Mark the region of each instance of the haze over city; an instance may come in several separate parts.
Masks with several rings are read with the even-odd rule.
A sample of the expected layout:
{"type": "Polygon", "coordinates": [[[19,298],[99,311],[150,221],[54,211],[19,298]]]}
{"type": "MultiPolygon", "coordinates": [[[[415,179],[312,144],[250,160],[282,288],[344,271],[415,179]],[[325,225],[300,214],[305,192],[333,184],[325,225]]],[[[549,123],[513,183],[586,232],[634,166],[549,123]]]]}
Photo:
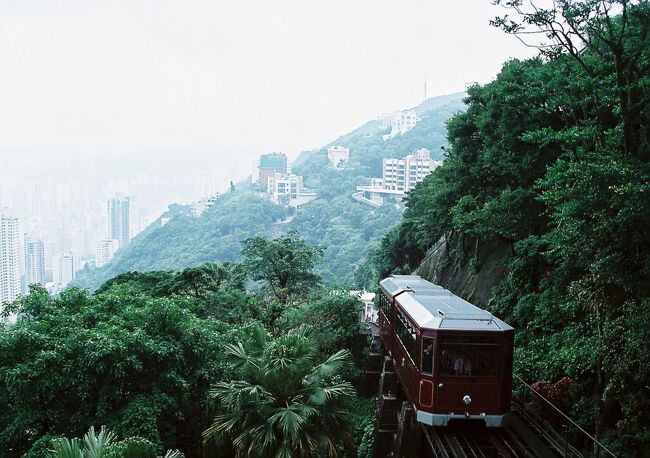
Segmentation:
{"type": "Polygon", "coordinates": [[[498,12],[485,0],[401,1],[352,1],[212,2],[208,1],[26,2],[4,2],[0,20],[0,55],[2,59],[0,106],[0,206],[19,219],[21,235],[45,241],[48,269],[52,257],[71,250],[82,258],[93,259],[96,244],[109,234],[108,200],[119,194],[130,197],[131,238],[160,216],[171,203],[189,203],[225,190],[231,181],[246,179],[260,154],[277,151],[294,160],[302,150],[318,148],[383,113],[415,106],[428,96],[459,92],[473,82],[486,82],[495,76],[505,60],[531,53],[514,39],[490,27],[488,21],[498,12]]]}

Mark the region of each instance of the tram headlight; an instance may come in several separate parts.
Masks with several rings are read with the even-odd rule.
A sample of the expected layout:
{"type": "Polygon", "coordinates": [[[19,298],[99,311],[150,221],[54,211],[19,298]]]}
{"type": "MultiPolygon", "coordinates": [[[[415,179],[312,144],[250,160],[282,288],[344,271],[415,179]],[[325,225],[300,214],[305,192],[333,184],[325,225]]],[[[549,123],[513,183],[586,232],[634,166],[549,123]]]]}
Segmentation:
{"type": "Polygon", "coordinates": [[[471,397],[469,395],[465,395],[463,398],[463,402],[467,405],[470,405],[472,401],[471,397]]]}

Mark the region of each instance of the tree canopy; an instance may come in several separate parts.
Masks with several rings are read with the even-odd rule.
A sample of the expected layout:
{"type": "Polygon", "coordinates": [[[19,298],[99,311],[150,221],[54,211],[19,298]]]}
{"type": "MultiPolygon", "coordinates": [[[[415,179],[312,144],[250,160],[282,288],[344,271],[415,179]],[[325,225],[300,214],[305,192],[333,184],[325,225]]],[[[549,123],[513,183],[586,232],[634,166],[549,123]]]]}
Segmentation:
{"type": "Polygon", "coordinates": [[[474,274],[480,274],[480,248],[503,243],[511,249],[504,281],[493,285],[489,309],[517,328],[515,370],[531,382],[540,380],[552,384],[568,376],[578,388],[576,399],[569,407],[578,421],[621,452],[645,448],[650,441],[647,434],[650,403],[641,400],[648,399],[648,305],[650,301],[650,158],[647,154],[650,49],[648,33],[650,17],[647,2],[574,0],[553,2],[554,8],[544,9],[529,1],[497,1],[512,10],[514,16],[497,18],[494,24],[531,41],[530,32],[541,32],[547,39],[538,58],[508,61],[493,82],[468,88],[466,112],[454,116],[448,123],[449,143],[444,164],[409,193],[402,223],[386,235],[374,255],[375,271],[382,276],[392,272],[408,272],[418,267],[429,247],[444,237],[450,243],[460,239],[460,252],[473,248],[474,274]]]}
{"type": "Polygon", "coordinates": [[[354,442],[345,404],[353,398],[355,393],[351,384],[336,377],[350,356],[346,350],[340,350],[321,362],[316,361],[316,348],[310,327],[301,326],[270,340],[262,327],[253,329],[253,337],[246,347],[242,343],[226,346],[227,354],[232,358],[241,378],[226,382],[218,382],[211,389],[209,395],[215,406],[217,413],[212,424],[204,433],[205,441],[215,440],[231,444],[238,456],[269,457],[279,458],[337,456],[341,447],[351,447],[354,442]]]}

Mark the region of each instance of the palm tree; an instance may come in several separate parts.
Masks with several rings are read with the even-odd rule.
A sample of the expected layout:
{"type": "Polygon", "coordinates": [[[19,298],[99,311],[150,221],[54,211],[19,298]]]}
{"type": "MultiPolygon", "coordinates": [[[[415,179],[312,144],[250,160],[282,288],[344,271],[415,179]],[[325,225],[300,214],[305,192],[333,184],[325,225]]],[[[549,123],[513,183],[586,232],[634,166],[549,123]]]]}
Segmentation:
{"type": "Polygon", "coordinates": [[[355,394],[353,387],[347,382],[342,380],[338,374],[349,358],[349,352],[345,350],[338,351],[321,364],[315,364],[316,351],[310,328],[306,326],[293,330],[273,340],[269,339],[264,329],[260,326],[254,328],[251,348],[247,349],[241,344],[227,346],[227,351],[242,376],[242,380],[216,383],[210,390],[209,397],[218,410],[212,424],[204,433],[204,442],[222,442],[230,440],[238,456],[271,457],[279,458],[325,456],[337,456],[338,445],[350,446],[354,440],[348,420],[348,411],[346,407],[355,394]]]}
{"type": "MultiPolygon", "coordinates": [[[[102,426],[98,435],[92,426],[82,440],[77,438],[69,439],[65,438],[56,440],[53,444],[54,448],[50,453],[49,458],[157,458],[156,448],[153,443],[145,439],[137,437],[131,437],[120,441],[116,441],[116,435],[102,426]]],[[[177,451],[168,451],[163,458],[183,458],[183,454],[177,451]]]]}

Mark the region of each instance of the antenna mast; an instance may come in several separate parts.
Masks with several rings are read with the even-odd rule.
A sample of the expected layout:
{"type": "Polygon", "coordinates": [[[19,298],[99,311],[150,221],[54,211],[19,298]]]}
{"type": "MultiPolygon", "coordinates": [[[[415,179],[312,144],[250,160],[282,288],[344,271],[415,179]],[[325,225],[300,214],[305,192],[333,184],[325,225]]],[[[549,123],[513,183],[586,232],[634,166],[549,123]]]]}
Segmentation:
{"type": "Polygon", "coordinates": [[[424,101],[428,100],[427,99],[427,75],[425,71],[424,78],[424,101]]]}

